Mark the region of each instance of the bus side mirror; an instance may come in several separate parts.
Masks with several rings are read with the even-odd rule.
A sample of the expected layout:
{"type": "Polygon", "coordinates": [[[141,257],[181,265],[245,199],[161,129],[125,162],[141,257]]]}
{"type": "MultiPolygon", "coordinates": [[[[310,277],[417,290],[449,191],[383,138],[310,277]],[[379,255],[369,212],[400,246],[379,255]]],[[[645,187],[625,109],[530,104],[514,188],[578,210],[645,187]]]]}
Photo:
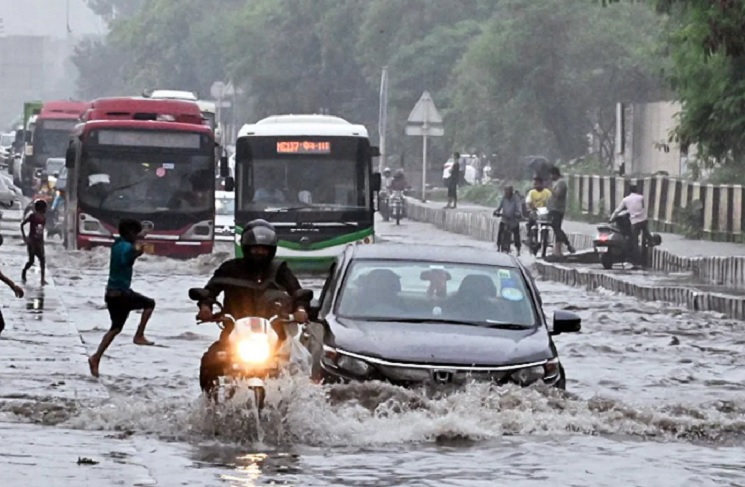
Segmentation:
{"type": "Polygon", "coordinates": [[[75,148],[73,146],[69,146],[66,152],[65,159],[65,167],[70,168],[74,168],[75,164],[75,160],[76,154],[75,148]]]}
{"type": "Polygon", "coordinates": [[[381,155],[380,148],[377,146],[372,146],[370,147],[371,157],[380,157],[381,155]]]}
{"type": "Polygon", "coordinates": [[[228,177],[229,175],[229,170],[228,157],[223,155],[220,159],[220,176],[224,178],[228,177]]]}
{"type": "Polygon", "coordinates": [[[235,187],[235,182],[233,177],[226,177],[224,187],[225,191],[230,192],[234,191],[235,187]]]}
{"type": "Polygon", "coordinates": [[[379,172],[377,173],[373,173],[371,183],[372,188],[371,188],[373,192],[379,192],[381,189],[382,182],[381,178],[381,174],[379,172]]]}

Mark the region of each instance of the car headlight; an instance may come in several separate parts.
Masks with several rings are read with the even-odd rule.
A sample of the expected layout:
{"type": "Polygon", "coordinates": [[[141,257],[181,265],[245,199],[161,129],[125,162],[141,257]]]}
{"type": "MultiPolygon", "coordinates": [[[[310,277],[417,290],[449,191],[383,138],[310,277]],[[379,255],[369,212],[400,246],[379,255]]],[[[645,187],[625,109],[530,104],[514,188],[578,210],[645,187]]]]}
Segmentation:
{"type": "Polygon", "coordinates": [[[343,355],[338,358],[337,363],[338,367],[357,376],[364,376],[368,374],[370,370],[370,366],[365,362],[361,360],[351,357],[343,355]]]}
{"type": "Polygon", "coordinates": [[[241,361],[251,364],[261,364],[267,362],[271,355],[271,349],[268,336],[264,335],[255,335],[242,340],[237,345],[237,354],[241,361]]]}
{"type": "Polygon", "coordinates": [[[532,384],[541,380],[548,383],[553,383],[559,378],[560,370],[558,357],[548,360],[545,364],[520,369],[512,373],[511,376],[512,380],[520,385],[525,386],[532,384]]]}

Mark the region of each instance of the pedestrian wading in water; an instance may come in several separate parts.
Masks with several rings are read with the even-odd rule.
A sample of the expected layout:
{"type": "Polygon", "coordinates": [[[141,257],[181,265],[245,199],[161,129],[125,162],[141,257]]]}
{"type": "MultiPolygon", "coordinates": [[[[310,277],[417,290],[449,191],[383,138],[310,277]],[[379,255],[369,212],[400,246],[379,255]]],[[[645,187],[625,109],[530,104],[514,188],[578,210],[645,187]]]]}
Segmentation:
{"type": "Polygon", "coordinates": [[[21,224],[21,231],[23,239],[27,246],[28,256],[28,261],[22,271],[22,282],[26,282],[28,270],[35,264],[35,258],[38,258],[41,270],[41,281],[42,285],[46,285],[45,274],[45,260],[44,233],[46,222],[47,203],[43,200],[37,200],[34,204],[33,212],[26,217],[21,224]],[[24,226],[28,224],[30,226],[29,233],[30,234],[26,235],[24,226]]]}
{"type": "MultiPolygon", "coordinates": [[[[17,298],[21,298],[24,296],[24,292],[22,288],[21,288],[10,279],[6,276],[0,271],[0,280],[13,290],[17,298]]],[[[2,333],[5,327],[4,317],[0,308],[0,334],[2,333]]]]}
{"type": "Polygon", "coordinates": [[[137,220],[123,219],[119,224],[119,235],[111,249],[109,277],[105,293],[105,300],[111,320],[111,328],[104,336],[95,354],[89,358],[90,371],[93,376],[98,377],[100,360],[117,335],[121,332],[131,311],[136,310],[143,310],[139,326],[134,336],[133,342],[138,345],[151,345],[155,344],[145,338],[145,329],[155,307],[155,301],[132,290],[131,285],[134,264],[137,258],[143,254],[143,250],[138,250],[135,246],[137,239],[142,237],[142,225],[137,220]]]}

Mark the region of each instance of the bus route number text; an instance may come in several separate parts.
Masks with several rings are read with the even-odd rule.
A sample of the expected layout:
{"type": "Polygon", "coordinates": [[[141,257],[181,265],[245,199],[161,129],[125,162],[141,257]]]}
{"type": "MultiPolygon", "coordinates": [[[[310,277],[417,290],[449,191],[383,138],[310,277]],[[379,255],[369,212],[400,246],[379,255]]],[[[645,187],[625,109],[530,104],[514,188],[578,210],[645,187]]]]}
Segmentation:
{"type": "Polygon", "coordinates": [[[330,142],[324,141],[281,141],[277,143],[277,153],[284,154],[330,154],[331,150],[331,146],[330,142]]]}

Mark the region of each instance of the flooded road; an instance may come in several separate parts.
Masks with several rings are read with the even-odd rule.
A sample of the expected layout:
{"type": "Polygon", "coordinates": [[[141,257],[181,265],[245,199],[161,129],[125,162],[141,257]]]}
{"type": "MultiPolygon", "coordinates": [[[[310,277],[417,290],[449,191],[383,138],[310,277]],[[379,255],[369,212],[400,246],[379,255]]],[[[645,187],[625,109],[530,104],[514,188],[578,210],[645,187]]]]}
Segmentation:
{"type": "MultiPolygon", "coordinates": [[[[44,428],[105,431],[113,443],[117,437],[132,439],[157,485],[298,485],[424,486],[561,485],[613,486],[620,485],[745,485],[745,357],[745,324],[710,314],[693,313],[667,305],[642,303],[626,297],[586,291],[539,281],[548,317],[557,309],[572,309],[583,318],[583,334],[557,336],[557,346],[568,376],[567,394],[545,389],[496,388],[478,383],[454,394],[441,396],[375,383],[322,387],[301,379],[276,381],[267,392],[267,418],[258,424],[256,415],[245,407],[245,395],[215,410],[199,399],[198,370],[200,355],[219,334],[215,325],[195,325],[195,306],[186,297],[186,289],[204,284],[214,268],[231,254],[227,246],[222,253],[188,262],[146,257],[135,266],[134,289],[154,297],[158,303],[147,335],[160,346],[139,348],[131,343],[137,317],[132,317],[101,363],[101,381],[111,397],[103,401],[70,400],[56,405],[56,415],[40,415],[38,407],[15,407],[14,420],[47,424],[44,428]]],[[[69,254],[51,248],[54,281],[61,299],[80,331],[88,351],[92,353],[109,324],[102,297],[108,265],[108,250],[69,254]]],[[[386,240],[402,242],[444,242],[493,249],[491,245],[407,221],[399,227],[381,222],[378,230],[386,240]]],[[[316,279],[305,282],[319,292],[321,281],[316,279]]]]}

